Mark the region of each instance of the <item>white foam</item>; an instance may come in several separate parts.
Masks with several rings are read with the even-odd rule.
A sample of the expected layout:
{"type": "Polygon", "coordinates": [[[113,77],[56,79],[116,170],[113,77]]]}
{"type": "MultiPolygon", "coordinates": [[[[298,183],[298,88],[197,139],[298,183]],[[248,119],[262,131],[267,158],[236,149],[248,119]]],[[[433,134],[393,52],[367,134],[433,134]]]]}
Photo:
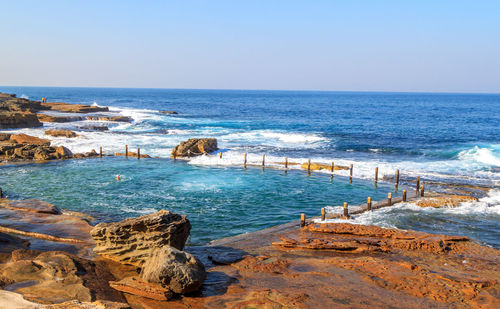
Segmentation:
{"type": "Polygon", "coordinates": [[[462,151],[458,154],[458,158],[465,161],[470,161],[477,162],[482,164],[496,166],[500,166],[500,159],[499,154],[495,154],[494,149],[492,148],[485,148],[487,147],[482,148],[475,145],[472,149],[462,151]]]}
{"type": "MultiPolygon", "coordinates": [[[[413,203],[399,203],[393,206],[366,212],[353,216],[353,219],[328,219],[324,221],[317,219],[314,220],[315,223],[348,223],[364,225],[375,225],[388,228],[396,228],[395,224],[398,220],[398,216],[406,216],[410,211],[419,213],[434,214],[438,213],[447,215],[474,216],[500,216],[500,190],[490,190],[487,196],[476,201],[472,202],[464,202],[455,207],[442,207],[438,208],[428,207],[420,207],[413,203]]],[[[326,212],[338,214],[342,213],[342,207],[325,207],[326,212]]]]}
{"type": "Polygon", "coordinates": [[[235,141],[243,141],[248,144],[253,145],[257,144],[266,145],[270,145],[281,148],[281,147],[310,148],[316,147],[321,143],[327,141],[326,138],[314,133],[309,133],[285,132],[266,130],[257,130],[253,131],[238,132],[222,135],[220,139],[228,142],[235,141]]]}

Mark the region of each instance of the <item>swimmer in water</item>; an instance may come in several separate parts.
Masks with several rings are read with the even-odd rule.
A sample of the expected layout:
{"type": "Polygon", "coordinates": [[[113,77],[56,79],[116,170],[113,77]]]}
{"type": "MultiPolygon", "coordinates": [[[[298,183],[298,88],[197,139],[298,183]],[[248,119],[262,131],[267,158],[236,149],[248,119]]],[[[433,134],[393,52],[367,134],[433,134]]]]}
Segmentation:
{"type": "Polygon", "coordinates": [[[119,175],[117,175],[116,178],[117,181],[120,181],[121,180],[121,176],[119,175]]]}

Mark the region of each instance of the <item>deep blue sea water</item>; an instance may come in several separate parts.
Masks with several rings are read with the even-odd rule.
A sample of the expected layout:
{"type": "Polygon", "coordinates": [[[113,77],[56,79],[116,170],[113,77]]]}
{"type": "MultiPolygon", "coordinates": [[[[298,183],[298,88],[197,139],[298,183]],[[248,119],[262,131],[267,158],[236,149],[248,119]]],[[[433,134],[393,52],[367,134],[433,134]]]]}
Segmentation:
{"type": "MultiPolygon", "coordinates": [[[[321,207],[339,206],[345,201],[354,204],[362,202],[369,196],[381,200],[393,187],[392,183],[382,183],[375,189],[372,182],[374,168],[379,166],[380,178],[393,175],[400,168],[403,179],[421,176],[424,182],[432,180],[488,185],[498,188],[500,181],[500,94],[363,93],[333,92],[193,90],[85,88],[1,87],[0,92],[12,93],[35,100],[45,96],[51,101],[109,106],[114,113],[133,117],[134,123],[109,123],[84,121],[64,124],[48,124],[43,128],[14,130],[41,137],[47,128],[69,128],[82,136],[75,139],[53,138],[53,144],[67,146],[74,152],[88,151],[101,145],[106,153],[123,152],[125,144],[159,158],[139,161],[121,158],[0,167],[0,186],[12,196],[18,198],[41,198],[64,208],[83,211],[92,214],[100,221],[110,221],[151,212],[163,208],[187,214],[193,224],[191,243],[196,244],[297,219],[301,212],[317,216],[321,207]],[[332,162],[341,165],[354,164],[354,183],[349,185],[344,170],[331,183],[328,173],[315,173],[310,177],[300,171],[292,171],[285,175],[281,170],[250,168],[245,171],[241,168],[244,153],[248,153],[248,162],[258,164],[265,153],[268,164],[275,165],[286,157],[292,162],[332,162]],[[168,156],[173,147],[181,141],[192,137],[216,137],[223,152],[223,160],[216,156],[205,156],[174,163],[168,156]],[[106,125],[111,129],[106,132],[87,132],[80,128],[91,124],[106,125]],[[178,115],[160,115],[159,110],[176,110],[178,115]],[[119,183],[113,179],[117,173],[124,176],[119,183]]],[[[443,233],[466,235],[500,248],[500,194],[494,190],[488,197],[472,205],[463,205],[455,209],[422,210],[406,205],[357,217],[358,222],[443,233]]]]}

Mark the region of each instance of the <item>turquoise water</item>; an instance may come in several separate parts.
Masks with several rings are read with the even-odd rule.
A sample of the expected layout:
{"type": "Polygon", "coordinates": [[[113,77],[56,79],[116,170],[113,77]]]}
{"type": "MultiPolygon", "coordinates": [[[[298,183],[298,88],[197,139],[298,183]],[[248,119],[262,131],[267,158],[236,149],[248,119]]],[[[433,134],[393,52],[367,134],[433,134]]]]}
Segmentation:
{"type": "Polygon", "coordinates": [[[43,131],[54,128],[68,129],[80,134],[78,138],[50,138],[53,145],[65,145],[74,152],[85,152],[102,146],[105,153],[124,152],[124,145],[159,158],[137,162],[118,158],[99,160],[58,162],[42,165],[0,167],[0,186],[15,198],[41,198],[62,207],[91,213],[100,221],[113,221],[130,216],[135,216],[163,208],[187,214],[193,222],[192,242],[196,244],[297,219],[301,211],[316,216],[321,207],[361,203],[370,195],[375,199],[384,198],[393,185],[381,183],[377,192],[373,187],[374,168],[378,167],[381,181],[393,176],[398,168],[404,180],[420,176],[424,184],[433,181],[489,186],[495,189],[485,199],[477,203],[460,205],[457,209],[423,210],[409,205],[381,211],[356,219],[361,223],[467,236],[500,249],[500,94],[369,93],[355,92],[255,91],[148,89],[21,87],[0,87],[0,91],[34,99],[46,97],[51,101],[109,106],[113,114],[133,117],[133,123],[120,123],[85,121],[57,124],[45,124],[43,128],[8,130],[2,132],[19,132],[46,138],[43,131]],[[284,176],[282,171],[252,169],[242,172],[243,153],[248,153],[248,163],[259,164],[264,153],[268,164],[275,165],[288,157],[290,162],[303,163],[309,160],[329,164],[332,160],[338,165],[354,164],[354,185],[347,184],[348,171],[335,172],[340,176],[330,185],[328,172],[314,173],[310,178],[295,170],[284,176]],[[192,158],[187,162],[174,163],[168,159],[171,151],[179,142],[194,137],[216,137],[224,156],[220,160],[218,155],[192,158]],[[108,126],[110,131],[92,132],[81,128],[89,125],[108,126]],[[159,110],[176,110],[178,115],[162,115],[159,110]],[[125,175],[119,184],[114,180],[116,174],[125,175]]]}
{"type": "Polygon", "coordinates": [[[99,221],[116,221],[132,216],[137,216],[163,209],[187,215],[192,224],[190,244],[201,244],[219,238],[257,230],[298,219],[302,212],[309,216],[318,216],[322,207],[342,205],[344,201],[354,205],[364,202],[367,196],[372,196],[375,200],[385,198],[388,192],[393,190],[393,186],[381,184],[376,189],[370,181],[354,179],[351,185],[347,177],[334,177],[332,182],[329,176],[313,174],[309,176],[304,172],[290,171],[286,174],[281,170],[254,168],[222,168],[198,166],[179,161],[175,163],[168,159],[143,159],[143,160],[107,157],[102,159],[72,160],[42,164],[2,167],[0,186],[14,198],[38,198],[54,204],[62,208],[84,212],[95,217],[99,221]],[[123,176],[119,182],[114,178],[117,173],[123,176]]]}

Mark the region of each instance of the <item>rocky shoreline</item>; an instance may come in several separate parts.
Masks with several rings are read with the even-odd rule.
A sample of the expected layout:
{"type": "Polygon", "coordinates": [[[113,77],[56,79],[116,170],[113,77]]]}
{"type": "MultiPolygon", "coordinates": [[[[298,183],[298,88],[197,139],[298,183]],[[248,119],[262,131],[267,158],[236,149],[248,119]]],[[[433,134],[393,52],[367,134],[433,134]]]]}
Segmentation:
{"type": "MultiPolygon", "coordinates": [[[[352,224],[347,220],[343,223],[319,223],[309,219],[302,229],[297,221],[259,231],[218,240],[204,246],[184,247],[192,229],[188,217],[164,210],[151,214],[118,222],[94,224],[92,218],[84,214],[66,211],[40,200],[11,200],[0,197],[0,308],[308,308],[368,308],[377,307],[432,308],[500,308],[500,251],[475,243],[466,237],[433,234],[352,224]]],[[[0,93],[0,129],[7,129],[43,126],[43,122],[65,122],[86,120],[132,122],[130,117],[103,115],[88,116],[68,114],[107,113],[108,107],[68,104],[59,102],[43,103],[0,93]],[[69,115],[50,115],[51,111],[69,115]]],[[[53,147],[50,140],[22,134],[0,133],[0,162],[30,162],[99,157],[95,150],[85,153],[73,153],[64,146],[53,147]]],[[[471,188],[454,188],[464,195],[434,194],[412,201],[418,207],[456,207],[459,203],[477,200],[469,195],[471,188]]],[[[172,158],[180,158],[206,154],[218,150],[216,139],[189,139],[173,149],[172,158]]],[[[65,130],[46,130],[46,136],[79,138],[74,132],[65,130]]],[[[300,168],[311,170],[329,170],[332,166],[318,163],[304,163],[300,168]]],[[[127,152],[114,154],[137,157],[139,153],[127,152]]],[[[335,170],[349,168],[335,165],[335,170]]],[[[177,114],[172,111],[162,111],[166,114],[177,114]]],[[[151,157],[141,153],[140,158],[151,157]]]]}
{"type": "MultiPolygon", "coordinates": [[[[279,308],[374,307],[437,308],[443,307],[494,308],[499,306],[500,251],[478,244],[465,237],[430,234],[346,223],[315,223],[311,221],[302,228],[295,222],[251,233],[218,240],[204,246],[184,248],[191,226],[187,217],[164,210],[148,215],[113,223],[89,224],[90,218],[74,213],[67,213],[48,203],[37,200],[16,201],[0,199],[0,298],[5,305],[24,301],[28,308],[164,308],[279,308]]],[[[437,196],[415,201],[416,205],[435,207],[442,201],[441,207],[463,201],[461,196],[437,196]]]]}

